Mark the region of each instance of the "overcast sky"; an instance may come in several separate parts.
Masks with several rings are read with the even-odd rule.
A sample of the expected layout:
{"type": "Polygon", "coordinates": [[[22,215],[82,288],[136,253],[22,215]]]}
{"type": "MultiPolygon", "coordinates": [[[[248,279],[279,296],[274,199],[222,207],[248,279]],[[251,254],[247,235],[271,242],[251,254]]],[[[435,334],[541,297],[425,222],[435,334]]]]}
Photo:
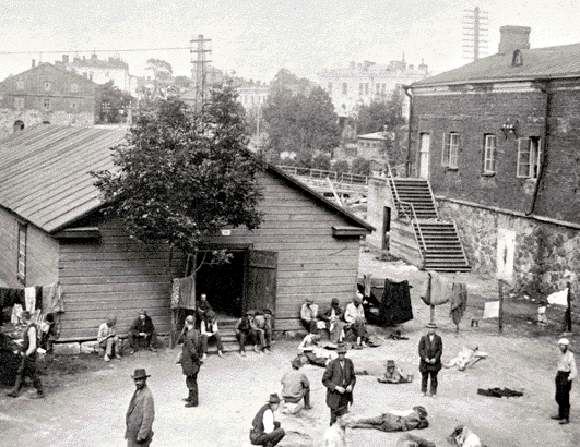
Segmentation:
{"type": "MultiPolygon", "coordinates": [[[[90,58],[91,50],[108,50],[96,53],[100,59],[115,55],[113,50],[176,47],[189,47],[191,39],[200,34],[211,40],[213,66],[235,71],[241,76],[269,82],[279,69],[286,68],[301,76],[317,79],[317,73],[326,68],[346,67],[351,60],[387,63],[391,60],[401,60],[404,50],[406,62],[417,64],[423,59],[433,74],[457,67],[469,61],[462,59],[463,12],[478,6],[489,16],[488,56],[497,52],[500,25],[518,25],[531,26],[531,48],[580,43],[580,2],[576,0],[494,0],[484,1],[434,0],[319,0],[315,1],[291,0],[165,0],[66,0],[4,0],[0,6],[0,52],[31,51],[24,54],[0,54],[0,78],[19,73],[31,67],[31,59],[39,59],[38,51],[90,50],[79,54],[90,58]]],[[[121,52],[121,58],[129,62],[131,74],[144,74],[145,61],[150,58],[162,58],[173,66],[175,74],[190,75],[192,54],[186,49],[169,51],[121,52]]],[[[41,60],[53,63],[67,52],[57,53],[44,53],[41,60]]]]}

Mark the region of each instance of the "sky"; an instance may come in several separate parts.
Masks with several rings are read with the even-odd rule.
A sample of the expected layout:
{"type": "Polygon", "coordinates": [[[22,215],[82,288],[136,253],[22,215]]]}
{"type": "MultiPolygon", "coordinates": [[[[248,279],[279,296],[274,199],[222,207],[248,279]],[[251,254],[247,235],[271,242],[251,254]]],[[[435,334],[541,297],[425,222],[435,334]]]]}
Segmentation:
{"type": "Polygon", "coordinates": [[[534,1],[520,0],[461,1],[457,0],[319,0],[315,2],[299,0],[167,0],[163,2],[156,0],[18,0],[0,0],[0,79],[30,69],[32,59],[39,60],[42,51],[42,61],[53,63],[65,54],[73,56],[73,50],[88,58],[95,49],[100,60],[115,55],[116,50],[129,65],[131,75],[145,75],[145,61],[151,58],[167,60],[177,75],[190,75],[195,55],[189,52],[190,41],[200,35],[210,39],[211,59],[217,68],[236,71],[239,76],[268,83],[280,69],[284,68],[315,81],[324,69],[347,67],[350,61],[362,62],[367,60],[383,64],[402,59],[417,66],[423,59],[432,75],[458,67],[470,61],[462,58],[463,14],[477,6],[488,15],[488,55],[496,54],[499,41],[499,28],[503,25],[519,25],[532,27],[530,39],[532,48],[580,43],[580,2],[573,0],[534,1]],[[157,48],[186,48],[166,51],[121,51],[131,49],[153,49],[157,48]]]}

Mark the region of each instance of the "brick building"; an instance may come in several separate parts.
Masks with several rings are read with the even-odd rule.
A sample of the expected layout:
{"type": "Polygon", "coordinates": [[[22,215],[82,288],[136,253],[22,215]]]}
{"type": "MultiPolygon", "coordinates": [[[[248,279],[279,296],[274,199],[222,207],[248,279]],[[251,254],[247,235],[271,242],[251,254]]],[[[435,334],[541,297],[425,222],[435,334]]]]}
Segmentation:
{"type": "Polygon", "coordinates": [[[565,288],[564,270],[577,271],[580,267],[580,169],[580,44],[548,48],[530,49],[530,27],[503,26],[497,54],[413,84],[409,89],[412,93],[411,146],[414,175],[429,180],[441,214],[456,221],[472,267],[480,273],[495,273],[498,234],[505,230],[516,231],[512,284],[514,288],[538,294],[565,288]]]}
{"type": "Polygon", "coordinates": [[[20,130],[27,126],[39,123],[61,124],[79,126],[90,126],[94,124],[97,111],[98,85],[83,76],[57,68],[49,63],[44,63],[37,66],[33,60],[31,69],[19,74],[9,77],[0,83],[0,139],[6,138],[16,130],[20,130]]]}
{"type": "Polygon", "coordinates": [[[127,92],[131,92],[131,77],[129,74],[129,67],[127,62],[123,61],[118,57],[110,57],[105,60],[98,59],[97,55],[93,54],[90,59],[82,58],[75,56],[71,62],[68,55],[63,55],[61,61],[56,61],[54,66],[63,67],[67,70],[84,76],[98,84],[105,84],[111,81],[121,90],[127,92]]]}

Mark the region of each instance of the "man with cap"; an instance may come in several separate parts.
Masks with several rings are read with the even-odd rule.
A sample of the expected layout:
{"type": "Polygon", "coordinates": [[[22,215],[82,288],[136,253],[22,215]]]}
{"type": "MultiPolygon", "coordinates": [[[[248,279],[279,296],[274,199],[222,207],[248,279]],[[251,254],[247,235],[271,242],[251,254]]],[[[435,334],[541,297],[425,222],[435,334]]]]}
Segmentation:
{"type": "Polygon", "coordinates": [[[420,359],[419,369],[422,375],[422,386],[421,390],[424,396],[427,396],[427,386],[430,379],[430,384],[429,393],[432,398],[436,396],[438,383],[437,376],[442,367],[441,361],[442,347],[442,341],[440,336],[435,333],[437,325],[431,322],[427,325],[428,334],[421,337],[418,346],[418,352],[420,359]]]}
{"type": "Polygon", "coordinates": [[[558,360],[557,373],[555,380],[556,391],[555,398],[559,407],[558,415],[552,415],[552,419],[559,420],[560,424],[569,424],[570,400],[570,394],[572,381],[577,375],[577,366],[573,355],[569,349],[569,340],[566,338],[561,338],[558,342],[558,346],[560,351],[560,355],[558,360]]]}
{"type": "Polygon", "coordinates": [[[144,342],[146,346],[148,346],[151,351],[156,352],[157,334],[153,323],[151,317],[147,315],[146,310],[141,310],[137,319],[136,318],[130,328],[128,336],[128,340],[131,347],[131,354],[138,350],[140,342],[144,342]]]}
{"type": "Polygon", "coordinates": [[[126,432],[125,437],[128,441],[128,447],[148,446],[151,444],[153,435],[152,425],[154,420],[154,402],[152,394],[150,390],[146,385],[146,378],[151,376],[146,374],[145,369],[135,369],[132,376],[135,386],[135,391],[131,400],[126,416],[126,432]]]}
{"type": "Polygon", "coordinates": [[[205,314],[203,319],[200,324],[201,334],[203,349],[203,359],[205,359],[208,351],[208,343],[210,339],[215,338],[218,351],[218,356],[223,358],[223,346],[221,338],[221,335],[218,331],[217,320],[215,312],[212,309],[205,314]]]}
{"type": "Polygon", "coordinates": [[[344,320],[348,328],[353,329],[356,335],[356,347],[360,348],[366,345],[366,320],[363,303],[363,295],[360,293],[356,293],[353,298],[353,301],[346,306],[344,316],[344,320]]]}
{"type": "Polygon", "coordinates": [[[104,361],[108,363],[113,355],[118,359],[121,359],[120,350],[119,338],[116,332],[116,316],[110,316],[107,320],[99,326],[97,337],[97,341],[100,348],[105,350],[104,361]]]}
{"type": "MultiPolygon", "coordinates": [[[[248,310],[245,315],[238,319],[234,327],[235,334],[238,340],[239,344],[239,352],[242,357],[246,357],[245,346],[247,340],[252,340],[254,344],[254,348],[256,352],[260,352],[257,345],[258,339],[258,331],[256,326],[255,326],[253,317],[255,312],[248,310]]],[[[260,346],[261,349],[264,346],[260,346]]]]}
{"type": "Polygon", "coordinates": [[[327,393],[326,402],[331,411],[330,425],[333,425],[337,418],[347,412],[348,408],[348,403],[353,401],[353,391],[356,381],[354,366],[352,360],[345,358],[346,348],[344,345],[339,345],[337,352],[339,357],[329,362],[322,376],[322,383],[327,389],[327,393]]]}
{"type": "Polygon", "coordinates": [[[309,381],[307,377],[304,373],[298,372],[302,364],[299,358],[294,358],[292,361],[292,370],[285,373],[281,381],[283,387],[282,392],[282,399],[286,402],[297,404],[304,398],[304,408],[308,410],[312,408],[310,405],[310,392],[309,381]]]}
{"type": "Polygon", "coordinates": [[[318,334],[318,305],[313,302],[312,298],[308,297],[301,307],[300,312],[300,321],[310,334],[318,334]]]}
{"type": "Polygon", "coordinates": [[[327,323],[331,342],[336,343],[341,342],[344,335],[343,331],[344,325],[343,320],[344,313],[340,305],[338,298],[332,298],[331,305],[330,309],[322,314],[321,317],[327,323]]]}
{"type": "Polygon", "coordinates": [[[280,422],[275,421],[274,413],[280,406],[281,400],[277,394],[272,394],[266,404],[262,406],[252,421],[252,426],[249,437],[252,445],[260,445],[268,447],[272,447],[277,445],[282,440],[285,435],[285,431],[281,427],[280,422]]]}
{"type": "Polygon", "coordinates": [[[185,408],[191,408],[199,406],[199,393],[197,379],[201,364],[201,359],[203,352],[199,331],[194,326],[194,319],[193,315],[187,315],[184,328],[179,337],[177,343],[183,342],[181,360],[182,372],[186,377],[186,385],[189,391],[188,397],[184,399],[186,401],[185,408]]]}
{"type": "Polygon", "coordinates": [[[21,313],[21,320],[26,324],[26,328],[22,337],[23,338],[21,350],[22,360],[16,374],[15,384],[8,396],[17,398],[23,385],[24,377],[27,376],[33,380],[33,384],[38,392],[31,398],[44,398],[44,393],[42,381],[38,375],[36,364],[38,344],[37,346],[38,334],[38,328],[36,324],[32,323],[30,313],[26,311],[21,313]]]}

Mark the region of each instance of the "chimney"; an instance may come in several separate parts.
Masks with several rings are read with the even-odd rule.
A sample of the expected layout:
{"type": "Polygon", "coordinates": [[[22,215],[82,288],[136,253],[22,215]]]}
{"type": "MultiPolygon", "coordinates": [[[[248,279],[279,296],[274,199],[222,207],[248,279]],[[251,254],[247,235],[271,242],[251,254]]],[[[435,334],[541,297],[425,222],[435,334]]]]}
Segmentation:
{"type": "Polygon", "coordinates": [[[516,49],[525,50],[530,49],[529,39],[531,31],[531,27],[521,26],[500,26],[500,42],[498,48],[498,55],[512,54],[516,49]]]}
{"type": "Polygon", "coordinates": [[[409,64],[409,68],[410,70],[414,70],[414,64],[409,64]]]}
{"type": "Polygon", "coordinates": [[[36,60],[34,59],[32,59],[32,68],[35,68],[36,66],[36,60]]]}
{"type": "Polygon", "coordinates": [[[62,62],[66,64],[70,63],[69,62],[69,56],[67,55],[63,55],[62,58],[62,62]]]}
{"type": "Polygon", "coordinates": [[[422,59],[422,63],[418,65],[418,70],[421,71],[427,72],[428,71],[428,67],[427,64],[424,63],[424,59],[422,59]]]}

